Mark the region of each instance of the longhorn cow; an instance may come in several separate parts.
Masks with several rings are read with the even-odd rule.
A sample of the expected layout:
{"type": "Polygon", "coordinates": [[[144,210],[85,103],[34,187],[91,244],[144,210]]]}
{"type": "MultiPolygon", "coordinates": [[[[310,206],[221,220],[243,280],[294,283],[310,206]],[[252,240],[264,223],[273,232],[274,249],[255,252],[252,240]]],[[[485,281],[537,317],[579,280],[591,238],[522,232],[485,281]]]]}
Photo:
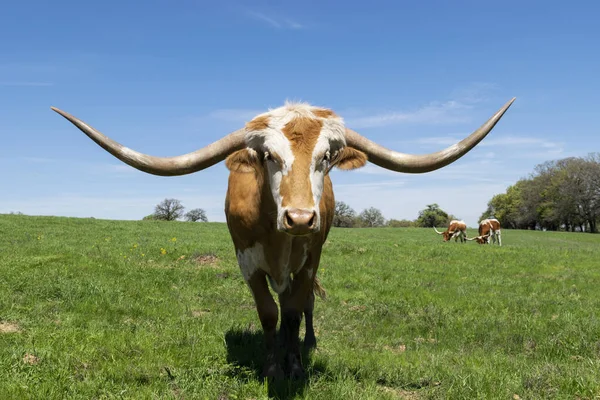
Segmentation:
{"type": "Polygon", "coordinates": [[[445,232],[439,232],[435,227],[433,227],[436,233],[443,236],[443,241],[446,242],[453,238],[455,239],[455,243],[459,238],[462,244],[464,243],[467,236],[466,231],[467,227],[465,222],[461,220],[462,221],[456,220],[451,220],[448,227],[445,232]]]}
{"type": "Polygon", "coordinates": [[[283,378],[285,372],[294,379],[305,375],[300,353],[299,330],[303,312],[306,319],[305,347],[316,347],[313,323],[315,280],[323,246],[332,224],[335,201],[329,172],[335,167],[346,171],[364,166],[367,160],[383,168],[403,173],[424,173],[439,169],[457,160],[479,143],[493,128],[512,104],[514,97],[476,131],[461,141],[439,152],[423,155],[412,155],[389,150],[346,127],[343,120],[331,110],[302,103],[290,103],[257,116],[243,127],[194,152],[174,157],[156,157],[140,153],[119,144],[72,115],[52,107],[105,150],[128,165],[150,174],[168,176],[190,174],[207,168],[224,160],[230,172],[225,203],[226,220],[241,272],[253,296],[265,337],[266,362],[263,367],[263,377],[283,378]],[[279,311],[267,283],[278,294],[281,311],[280,339],[283,354],[277,354],[276,335],[279,311]]]}
{"type": "Polygon", "coordinates": [[[475,240],[477,243],[482,244],[487,244],[489,239],[490,234],[488,231],[488,233],[484,235],[480,235],[476,237],[471,238],[467,238],[466,240],[471,241],[475,240]]]}
{"type": "Polygon", "coordinates": [[[497,242],[501,247],[501,229],[500,224],[498,220],[494,218],[491,218],[482,220],[479,224],[478,233],[479,236],[466,240],[476,240],[480,244],[490,244],[490,237],[493,243],[497,242]]]}

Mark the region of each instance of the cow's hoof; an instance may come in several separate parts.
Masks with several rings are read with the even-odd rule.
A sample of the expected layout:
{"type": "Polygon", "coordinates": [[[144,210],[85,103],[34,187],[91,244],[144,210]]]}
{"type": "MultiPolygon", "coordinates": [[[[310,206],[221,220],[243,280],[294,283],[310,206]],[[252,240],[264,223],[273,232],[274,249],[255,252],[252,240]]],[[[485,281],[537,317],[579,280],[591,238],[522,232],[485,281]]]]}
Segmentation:
{"type": "Polygon", "coordinates": [[[306,377],[305,371],[298,357],[294,356],[290,356],[287,360],[287,369],[289,377],[294,380],[298,379],[302,379],[306,377]]]}
{"type": "Polygon", "coordinates": [[[284,373],[281,367],[278,363],[272,363],[265,365],[265,366],[262,373],[262,377],[263,379],[267,379],[279,381],[284,379],[284,373]]]}
{"type": "Polygon", "coordinates": [[[310,350],[315,348],[317,347],[317,343],[316,339],[314,335],[309,336],[308,334],[304,339],[303,345],[306,350],[310,350]]]}
{"type": "Polygon", "coordinates": [[[290,379],[295,380],[301,380],[305,378],[306,374],[304,368],[299,364],[295,364],[290,367],[289,375],[290,379]]]}

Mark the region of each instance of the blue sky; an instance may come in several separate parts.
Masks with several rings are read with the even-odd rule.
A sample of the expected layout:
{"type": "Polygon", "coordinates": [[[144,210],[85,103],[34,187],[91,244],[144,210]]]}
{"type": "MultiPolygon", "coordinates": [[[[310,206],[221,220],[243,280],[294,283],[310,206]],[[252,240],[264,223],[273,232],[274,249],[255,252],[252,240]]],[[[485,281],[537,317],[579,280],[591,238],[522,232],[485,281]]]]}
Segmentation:
{"type": "Polygon", "coordinates": [[[204,207],[211,221],[223,221],[227,171],[222,163],[202,172],[182,177],[158,177],[139,172],[108,154],[49,108],[55,106],[72,113],[124,145],[153,155],[168,156],[191,152],[236,129],[255,114],[283,104],[286,99],[301,100],[335,109],[354,130],[386,146],[402,152],[423,153],[437,151],[468,135],[514,95],[518,99],[490,135],[466,156],[442,170],[416,175],[393,173],[370,164],[362,170],[332,173],[336,197],[359,211],[371,205],[381,209],[387,218],[416,218],[418,211],[433,201],[474,227],[488,200],[544,161],[600,151],[600,137],[596,117],[600,100],[599,2],[505,1],[501,3],[468,1],[286,2],[262,1],[215,2],[189,1],[116,2],[26,1],[4,3],[0,15],[0,149],[0,212],[122,219],[138,219],[152,212],[155,204],[167,197],[180,199],[187,208],[204,207]]]}

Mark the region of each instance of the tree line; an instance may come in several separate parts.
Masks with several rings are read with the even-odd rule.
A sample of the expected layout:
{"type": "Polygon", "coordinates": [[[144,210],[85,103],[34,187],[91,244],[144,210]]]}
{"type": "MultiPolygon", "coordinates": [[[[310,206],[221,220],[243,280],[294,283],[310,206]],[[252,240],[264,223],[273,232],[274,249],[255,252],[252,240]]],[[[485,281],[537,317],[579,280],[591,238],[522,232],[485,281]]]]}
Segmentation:
{"type": "Polygon", "coordinates": [[[571,157],[558,160],[548,161],[537,165],[529,177],[521,179],[507,188],[506,192],[495,195],[488,203],[488,208],[482,213],[482,218],[494,215],[504,228],[523,229],[564,230],[597,233],[600,216],[600,153],[592,153],[585,157],[571,157]]]}
{"type": "Polygon", "coordinates": [[[185,213],[184,214],[185,209],[180,200],[167,198],[155,206],[154,213],[151,214],[144,217],[143,220],[153,220],[174,221],[182,218],[186,221],[191,222],[208,222],[205,210],[198,208],[192,209],[185,213]]]}
{"type": "Polygon", "coordinates": [[[404,219],[402,220],[392,219],[386,220],[382,213],[379,209],[372,207],[366,209],[358,214],[347,204],[342,201],[336,201],[335,204],[334,218],[332,223],[334,227],[349,228],[374,227],[422,227],[445,226],[455,217],[441,209],[438,204],[431,204],[419,212],[417,219],[413,220],[404,219]]]}

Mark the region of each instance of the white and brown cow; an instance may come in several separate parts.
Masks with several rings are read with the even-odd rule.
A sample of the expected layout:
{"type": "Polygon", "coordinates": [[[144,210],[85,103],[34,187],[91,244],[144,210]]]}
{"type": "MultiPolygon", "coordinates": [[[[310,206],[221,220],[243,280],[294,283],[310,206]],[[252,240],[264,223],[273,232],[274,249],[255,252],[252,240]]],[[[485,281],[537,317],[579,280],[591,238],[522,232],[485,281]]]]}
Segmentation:
{"type": "Polygon", "coordinates": [[[459,238],[462,244],[467,237],[466,231],[467,227],[465,222],[461,220],[451,220],[448,227],[444,232],[440,232],[434,227],[435,232],[443,237],[443,241],[446,242],[453,238],[455,239],[455,243],[459,238]]]}
{"type": "Polygon", "coordinates": [[[334,195],[329,173],[334,166],[345,171],[361,167],[368,161],[396,172],[423,173],[442,168],[463,156],[486,136],[512,104],[512,99],[470,136],[442,151],[425,155],[411,155],[389,150],[345,127],[343,120],[331,110],[300,103],[290,103],[257,116],[242,128],[195,152],[168,158],[149,156],[124,147],[73,116],[57,109],[52,109],[67,119],[107,151],[122,161],[142,171],[156,175],[171,176],[188,174],[205,169],[223,160],[230,172],[225,205],[226,220],[242,274],[253,295],[266,340],[266,360],[263,376],[282,377],[284,369],[280,363],[276,343],[276,333],[279,311],[268,285],[278,294],[281,311],[280,337],[285,369],[292,377],[304,376],[300,355],[299,330],[303,312],[306,318],[305,346],[316,346],[313,323],[315,280],[323,246],[331,226],[334,212],[334,195]]]}
{"type": "Polygon", "coordinates": [[[489,233],[486,234],[471,238],[467,238],[466,240],[471,241],[475,241],[480,244],[488,244],[488,240],[490,235],[489,233]]]}
{"type": "Polygon", "coordinates": [[[501,245],[501,228],[500,224],[498,220],[494,218],[491,218],[482,220],[479,224],[478,236],[467,240],[476,240],[480,244],[489,244],[491,237],[492,243],[497,242],[500,247],[501,245]]]}

